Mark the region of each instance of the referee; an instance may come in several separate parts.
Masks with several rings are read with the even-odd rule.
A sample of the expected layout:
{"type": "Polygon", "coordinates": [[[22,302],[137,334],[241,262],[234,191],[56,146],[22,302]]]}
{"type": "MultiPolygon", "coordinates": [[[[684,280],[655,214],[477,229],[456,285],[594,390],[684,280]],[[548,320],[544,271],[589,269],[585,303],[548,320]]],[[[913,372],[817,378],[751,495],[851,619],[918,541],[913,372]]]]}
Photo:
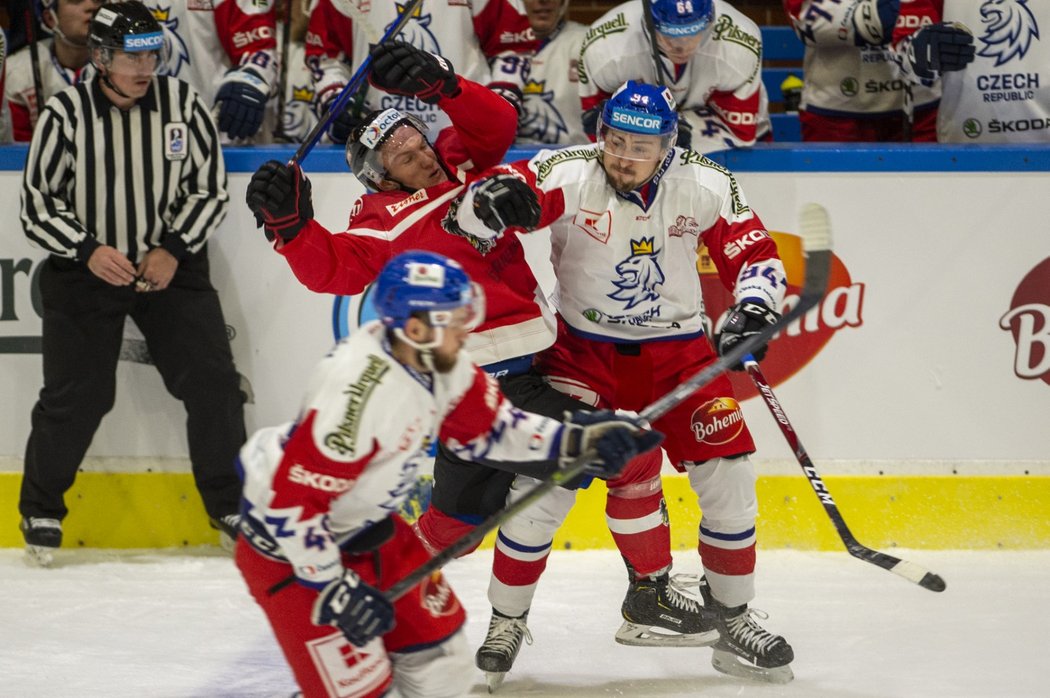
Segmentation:
{"type": "Polygon", "coordinates": [[[230,537],[236,536],[240,483],[233,464],[245,436],[243,402],[217,293],[210,282],[206,241],[225,216],[229,198],[217,131],[203,103],[188,85],[174,78],[155,75],[164,40],[161,28],[144,4],[132,1],[101,5],[90,23],[89,48],[98,77],[55,94],[45,105],[32,139],[24,175],[21,216],[28,240],[51,253],[39,274],[43,310],[43,387],[32,413],[20,499],[21,527],[31,561],[47,566],[62,538],[61,523],[68,511],[63,501],[101,420],[114,404],[116,368],[127,315],[141,330],[168,391],[186,406],[189,453],[195,482],[213,526],[230,537]]]}

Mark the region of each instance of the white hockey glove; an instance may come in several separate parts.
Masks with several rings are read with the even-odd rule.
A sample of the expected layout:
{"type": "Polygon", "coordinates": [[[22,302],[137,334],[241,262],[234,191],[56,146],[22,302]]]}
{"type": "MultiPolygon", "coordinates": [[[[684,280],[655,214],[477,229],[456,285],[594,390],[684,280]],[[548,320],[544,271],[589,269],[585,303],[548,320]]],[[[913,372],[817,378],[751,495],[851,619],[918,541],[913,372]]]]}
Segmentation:
{"type": "Polygon", "coordinates": [[[331,625],[339,628],[351,643],[359,647],[390,631],[395,625],[393,605],[381,591],[363,582],[354,571],[347,569],[340,578],[331,582],[320,593],[312,608],[311,619],[315,625],[331,625]]]}
{"type": "Polygon", "coordinates": [[[585,411],[565,412],[564,429],[561,437],[559,465],[566,468],[582,455],[593,455],[585,469],[585,473],[605,479],[615,477],[631,459],[658,446],[664,438],[662,433],[648,429],[640,418],[615,413],[609,410],[585,411]]]}

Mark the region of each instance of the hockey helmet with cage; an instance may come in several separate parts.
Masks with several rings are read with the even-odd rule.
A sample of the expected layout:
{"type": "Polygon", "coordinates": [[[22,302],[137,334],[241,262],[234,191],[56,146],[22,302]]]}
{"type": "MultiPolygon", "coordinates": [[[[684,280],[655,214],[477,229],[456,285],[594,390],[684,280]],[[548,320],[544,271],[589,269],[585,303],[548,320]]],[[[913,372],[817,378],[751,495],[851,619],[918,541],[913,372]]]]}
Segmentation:
{"type": "Polygon", "coordinates": [[[611,131],[619,131],[635,135],[659,136],[658,148],[654,147],[651,154],[639,153],[635,155],[612,151],[618,157],[641,160],[661,159],[668,149],[676,144],[678,119],[675,101],[668,88],[629,80],[623,85],[605,102],[598,122],[597,139],[601,151],[609,151],[612,147],[607,138],[611,131]]]}
{"type": "Polygon", "coordinates": [[[156,52],[159,62],[163,62],[164,38],[163,29],[148,8],[137,0],[128,0],[124,2],[113,2],[102,5],[96,12],[90,23],[88,39],[89,48],[102,50],[101,62],[105,63],[111,60],[113,50],[130,53],[156,52]]]}
{"type": "Polygon", "coordinates": [[[371,191],[378,191],[382,180],[389,179],[387,167],[383,163],[381,150],[384,145],[394,142],[395,133],[403,126],[409,126],[419,132],[426,141],[428,127],[414,115],[404,113],[392,108],[377,110],[370,112],[361,124],[356,127],[347,141],[345,155],[347,164],[356,178],[371,191]]]}
{"type": "MultiPolygon", "coordinates": [[[[484,320],[484,291],[471,281],[467,273],[459,263],[442,255],[425,251],[411,250],[390,259],[380,272],[372,289],[374,306],[382,323],[396,333],[401,339],[405,339],[401,331],[410,317],[422,317],[431,327],[444,328],[454,324],[470,331],[484,320]],[[455,312],[463,307],[467,313],[457,318],[455,312]]],[[[439,338],[426,347],[409,342],[418,348],[427,348],[441,342],[439,338]]]]}
{"type": "Polygon", "coordinates": [[[658,33],[671,37],[687,37],[699,34],[709,27],[715,18],[714,0],[651,0],[651,11],[654,28],[658,33]]]}

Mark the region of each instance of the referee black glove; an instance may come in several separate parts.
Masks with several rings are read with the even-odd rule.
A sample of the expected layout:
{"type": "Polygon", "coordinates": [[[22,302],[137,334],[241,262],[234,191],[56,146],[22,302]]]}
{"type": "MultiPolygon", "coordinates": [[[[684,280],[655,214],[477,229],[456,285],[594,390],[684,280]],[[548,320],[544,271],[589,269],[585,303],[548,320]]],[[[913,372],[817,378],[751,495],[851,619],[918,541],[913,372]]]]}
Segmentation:
{"type": "Polygon", "coordinates": [[[247,188],[246,201],[256,218],[257,225],[263,226],[268,239],[272,241],[276,235],[288,242],[295,238],[306,222],[314,217],[311,195],[311,184],[297,163],[289,165],[272,159],[263,164],[254,174],[247,188]]]}

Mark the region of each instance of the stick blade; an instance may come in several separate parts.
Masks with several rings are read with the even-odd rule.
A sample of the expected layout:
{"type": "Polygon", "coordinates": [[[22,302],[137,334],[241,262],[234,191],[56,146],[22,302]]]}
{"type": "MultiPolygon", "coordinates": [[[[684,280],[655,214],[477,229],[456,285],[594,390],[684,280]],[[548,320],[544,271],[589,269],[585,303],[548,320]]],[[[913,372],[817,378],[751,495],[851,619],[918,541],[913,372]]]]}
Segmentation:
{"type": "Polygon", "coordinates": [[[832,238],[830,220],[827,210],[820,204],[810,202],[802,205],[799,211],[799,228],[804,251],[808,253],[817,251],[828,250],[832,249],[832,238]]]}

